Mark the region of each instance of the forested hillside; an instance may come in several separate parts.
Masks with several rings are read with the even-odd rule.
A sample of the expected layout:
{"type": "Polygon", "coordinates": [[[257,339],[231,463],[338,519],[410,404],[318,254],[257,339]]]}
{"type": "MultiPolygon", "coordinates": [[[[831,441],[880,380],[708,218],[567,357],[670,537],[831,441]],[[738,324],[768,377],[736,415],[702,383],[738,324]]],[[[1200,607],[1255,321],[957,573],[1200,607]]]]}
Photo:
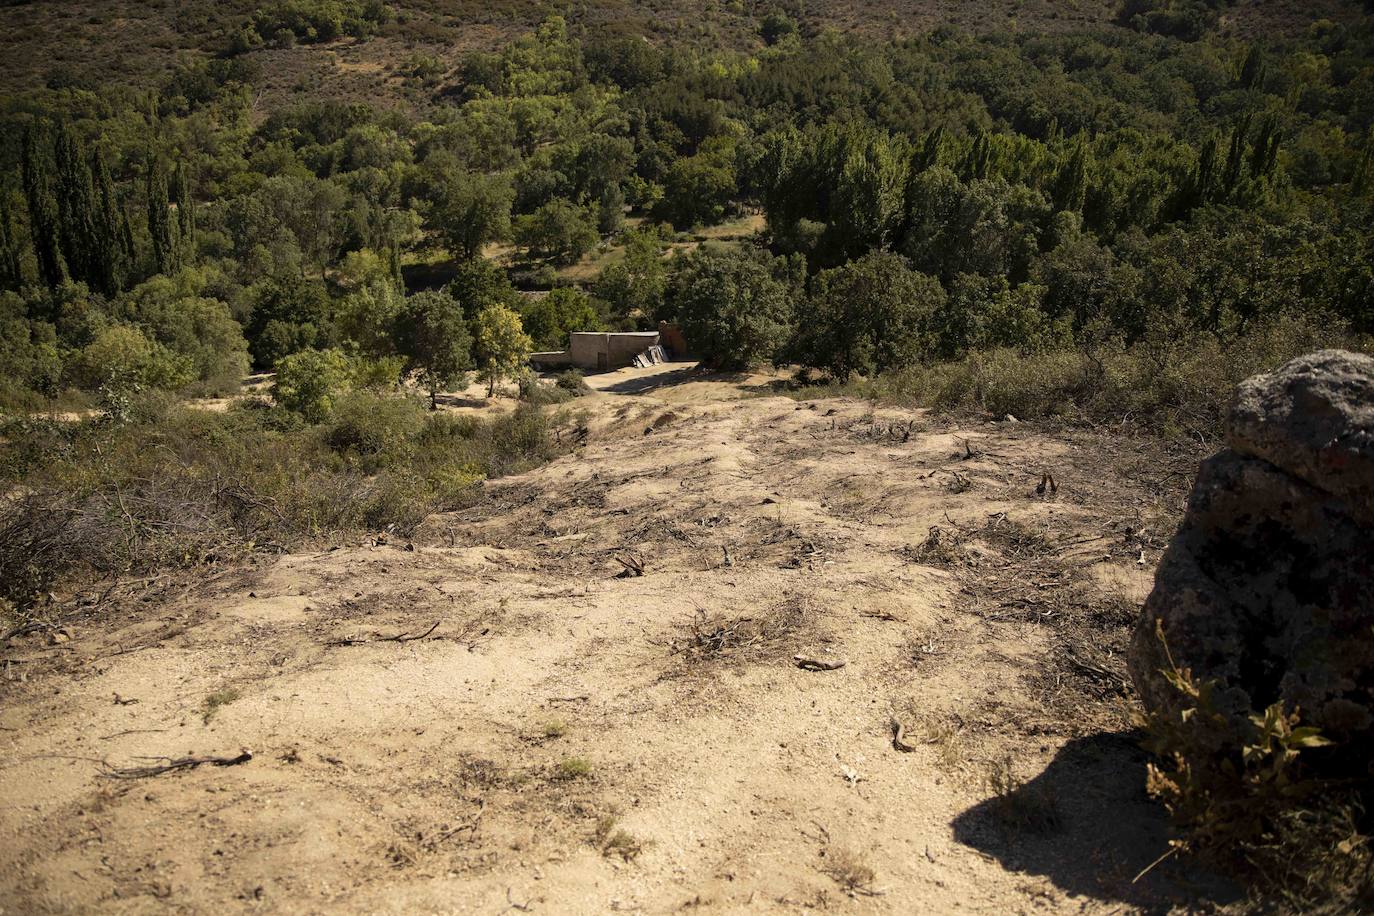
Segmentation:
{"type": "MultiPolygon", "coordinates": [[[[556,16],[496,51],[466,54],[456,70],[418,58],[406,76],[427,100],[414,112],[342,101],[306,84],[266,108],[257,90],[271,64],[257,48],[374,37],[404,12],[380,3],[277,3],[242,19],[219,55],[185,58],[159,86],[51,84],[4,98],[5,397],[12,406],[39,406],[43,398],[125,384],[212,392],[232,389],[249,362],[264,370],[301,349],[337,350],[385,375],[402,371],[404,287],[442,282],[470,320],[491,302],[525,312],[540,346],[556,346],[570,327],[681,320],[713,363],[777,357],[844,377],[963,359],[977,353],[1141,352],[1167,375],[1174,342],[1229,351],[1252,339],[1280,348],[1371,329],[1370,135],[1374,97],[1370,20],[1312,21],[1296,38],[1182,40],[1154,32],[1198,32],[1135,2],[1117,20],[1135,25],[1086,34],[965,33],[951,27],[888,43],[825,32],[808,38],[782,10],[760,17],[754,50],[703,49],[581,31],[556,16]],[[768,229],[740,251],[697,253],[665,263],[656,254],[679,233],[759,207],[768,229]],[[607,244],[629,250],[586,287],[529,305],[513,289],[558,283],[554,268],[607,244]],[[494,270],[482,252],[509,240],[519,270],[494,270]]],[[[1201,32],[1222,14],[1201,10],[1201,32]]],[[[1063,357],[1037,371],[1064,374],[1063,357]]]]}

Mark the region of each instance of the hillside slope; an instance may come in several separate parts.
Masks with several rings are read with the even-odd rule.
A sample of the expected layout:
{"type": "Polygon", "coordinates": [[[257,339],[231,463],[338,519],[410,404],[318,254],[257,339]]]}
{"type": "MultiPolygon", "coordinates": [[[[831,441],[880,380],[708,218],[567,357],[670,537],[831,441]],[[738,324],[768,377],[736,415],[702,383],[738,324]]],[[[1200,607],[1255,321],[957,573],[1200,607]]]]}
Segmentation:
{"type": "MultiPolygon", "coordinates": [[[[175,4],[132,3],[128,0],[58,1],[7,5],[5,30],[0,30],[0,91],[13,92],[49,85],[96,86],[113,83],[144,89],[161,82],[178,62],[222,53],[257,5],[235,1],[213,4],[198,0],[175,4]]],[[[261,66],[261,91],[271,97],[307,93],[362,101],[380,107],[423,104],[433,98],[432,89],[406,76],[420,58],[434,59],[451,70],[472,50],[492,51],[538,24],[550,10],[546,5],[515,0],[495,4],[458,0],[392,0],[397,17],[376,36],[249,52],[245,58],[261,66]]],[[[827,30],[884,40],[951,26],[976,33],[1091,31],[1111,27],[1119,4],[1110,0],[1081,0],[1072,4],[1045,0],[890,0],[881,4],[822,0],[805,5],[800,24],[811,33],[827,30]]],[[[563,12],[576,34],[601,37],[620,33],[645,36],[656,42],[716,50],[760,48],[759,21],[774,5],[620,0],[593,0],[563,12]]],[[[1359,4],[1345,0],[1240,0],[1224,17],[1219,34],[1270,38],[1300,33],[1320,18],[1349,21],[1359,16],[1359,4]]]]}
{"type": "Polygon", "coordinates": [[[546,912],[779,911],[907,912],[1154,909],[1193,901],[1204,885],[1168,866],[1130,880],[1165,849],[1166,823],[1143,791],[1143,759],[1127,729],[1122,647],[1191,475],[1191,463],[1121,439],[1037,430],[1021,423],[960,424],[846,400],[798,402],[768,395],[768,378],[708,379],[674,367],[604,375],[585,406],[586,446],[546,467],[496,484],[474,510],[431,519],[414,543],[379,542],[225,571],[198,582],[151,581],[117,589],[88,626],[50,638],[18,637],[6,652],[0,772],[0,889],[18,911],[496,912],[508,907],[546,912]],[[251,761],[121,779],[115,769],[189,755],[236,755],[247,747],[251,761]],[[834,671],[798,668],[794,655],[847,663],[834,671]]]}

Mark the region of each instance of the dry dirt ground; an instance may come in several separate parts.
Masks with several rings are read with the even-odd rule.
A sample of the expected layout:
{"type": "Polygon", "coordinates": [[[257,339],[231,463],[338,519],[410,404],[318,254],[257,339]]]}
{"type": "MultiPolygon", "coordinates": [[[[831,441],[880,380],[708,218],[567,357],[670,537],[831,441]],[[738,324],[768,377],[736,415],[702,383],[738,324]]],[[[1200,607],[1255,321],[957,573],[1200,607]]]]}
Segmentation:
{"type": "Polygon", "coordinates": [[[1144,760],[1129,729],[1122,647],[1196,465],[1141,442],[1014,423],[960,422],[843,399],[800,401],[773,395],[765,377],[707,378],[673,365],[601,376],[562,436],[586,442],[544,468],[494,483],[474,509],[430,519],[415,537],[294,554],[185,581],[152,581],[112,611],[63,633],[16,638],[0,652],[0,912],[815,912],[1113,912],[1189,908],[1216,898],[1217,888],[1172,862],[1131,880],[1166,848],[1167,824],[1143,791],[1144,760]],[[246,748],[252,759],[140,777],[129,769],[202,754],[233,758],[246,748]],[[797,654],[831,666],[833,671],[798,667],[797,654]]]}

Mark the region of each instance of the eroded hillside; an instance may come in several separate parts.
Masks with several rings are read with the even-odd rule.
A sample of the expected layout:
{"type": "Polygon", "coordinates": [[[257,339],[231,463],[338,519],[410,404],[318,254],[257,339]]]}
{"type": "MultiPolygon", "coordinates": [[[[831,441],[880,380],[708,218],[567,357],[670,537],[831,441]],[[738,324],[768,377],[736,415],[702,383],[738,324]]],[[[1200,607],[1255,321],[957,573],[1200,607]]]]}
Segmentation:
{"type": "Polygon", "coordinates": [[[1125,715],[1124,643],[1194,466],[1139,442],[1013,423],[962,423],[840,399],[801,402],[769,395],[766,378],[706,378],[672,367],[606,375],[561,433],[586,443],[548,466],[495,484],[473,510],[431,518],[413,542],[393,538],[230,569],[193,583],[161,578],[120,588],[85,626],[15,638],[5,651],[0,882],[15,911],[540,912],[806,910],[905,912],[1155,909],[1198,899],[1199,880],[1162,866],[1131,883],[1167,846],[1162,812],[1144,796],[1144,764],[1125,715]],[[193,756],[237,757],[246,748],[251,760],[145,775],[131,769],[193,756]]]}

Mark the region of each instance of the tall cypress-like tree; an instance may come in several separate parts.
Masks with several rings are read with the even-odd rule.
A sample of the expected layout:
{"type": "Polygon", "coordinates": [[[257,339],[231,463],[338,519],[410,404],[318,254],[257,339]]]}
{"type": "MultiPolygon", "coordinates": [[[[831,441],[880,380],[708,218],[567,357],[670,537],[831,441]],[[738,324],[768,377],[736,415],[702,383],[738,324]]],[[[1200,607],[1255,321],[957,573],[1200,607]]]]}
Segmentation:
{"type": "Polygon", "coordinates": [[[119,212],[120,240],[124,261],[128,269],[130,278],[134,277],[139,269],[138,249],[135,241],[132,222],[127,207],[120,205],[119,212]]]}
{"type": "Polygon", "coordinates": [[[1081,134],[1068,160],[1060,169],[1053,184],[1052,194],[1056,207],[1062,211],[1081,212],[1086,198],[1088,170],[1088,152],[1085,140],[1081,134]]]}
{"type": "Polygon", "coordinates": [[[125,229],[123,212],[114,188],[110,173],[103,156],[97,148],[92,163],[96,199],[95,238],[93,257],[99,289],[112,297],[123,288],[128,278],[130,267],[130,259],[123,236],[125,229]]]}
{"type": "Polygon", "coordinates": [[[10,207],[10,196],[7,192],[0,195],[0,289],[12,290],[17,289],[22,285],[20,240],[10,207]]]}
{"type": "Polygon", "coordinates": [[[1251,153],[1251,174],[1256,178],[1271,178],[1277,166],[1277,157],[1281,136],[1278,116],[1270,113],[1263,118],[1251,153]]]}
{"type": "Polygon", "coordinates": [[[1196,206],[1207,203],[1214,194],[1217,175],[1218,141],[1214,134],[1208,139],[1200,155],[1199,163],[1192,182],[1191,205],[1196,206]]]}
{"type": "Polygon", "coordinates": [[[35,124],[29,128],[25,138],[21,167],[23,185],[29,212],[30,237],[42,281],[51,287],[57,287],[68,278],[61,248],[58,205],[53,193],[52,180],[44,143],[46,132],[40,125],[35,124]]]}
{"type": "Polygon", "coordinates": [[[168,274],[175,273],[179,266],[178,227],[171,214],[167,176],[160,158],[150,150],[148,155],[147,184],[146,189],[149,233],[152,242],[154,272],[168,274]]]}
{"type": "Polygon", "coordinates": [[[1250,115],[1245,115],[1237,125],[1233,132],[1221,184],[1221,200],[1229,199],[1239,184],[1241,178],[1250,123],[1250,115]]]}
{"type": "Polygon", "coordinates": [[[1262,89],[1267,75],[1267,68],[1263,52],[1258,44],[1250,46],[1239,75],[1239,82],[1241,87],[1247,89],[1262,89]]]}
{"type": "Polygon", "coordinates": [[[189,263],[194,259],[195,209],[188,169],[181,163],[177,163],[173,173],[173,199],[177,208],[177,231],[179,263],[189,263]]]}
{"type": "Polygon", "coordinates": [[[939,165],[945,130],[943,125],[938,125],[927,133],[921,151],[916,157],[912,170],[915,174],[939,165]]]}
{"type": "Polygon", "coordinates": [[[1353,172],[1351,182],[1351,193],[1357,197],[1362,197],[1374,179],[1374,127],[1371,128],[1366,137],[1362,155],[1353,172]]]}
{"type": "Polygon", "coordinates": [[[59,126],[55,141],[55,187],[59,221],[59,238],[71,278],[96,286],[101,286],[96,237],[96,202],[93,181],[83,143],[70,125],[64,122],[59,126]]]}
{"type": "Polygon", "coordinates": [[[991,148],[989,139],[986,131],[980,131],[963,161],[961,171],[961,178],[966,181],[986,179],[990,173],[991,159],[991,148]]]}

